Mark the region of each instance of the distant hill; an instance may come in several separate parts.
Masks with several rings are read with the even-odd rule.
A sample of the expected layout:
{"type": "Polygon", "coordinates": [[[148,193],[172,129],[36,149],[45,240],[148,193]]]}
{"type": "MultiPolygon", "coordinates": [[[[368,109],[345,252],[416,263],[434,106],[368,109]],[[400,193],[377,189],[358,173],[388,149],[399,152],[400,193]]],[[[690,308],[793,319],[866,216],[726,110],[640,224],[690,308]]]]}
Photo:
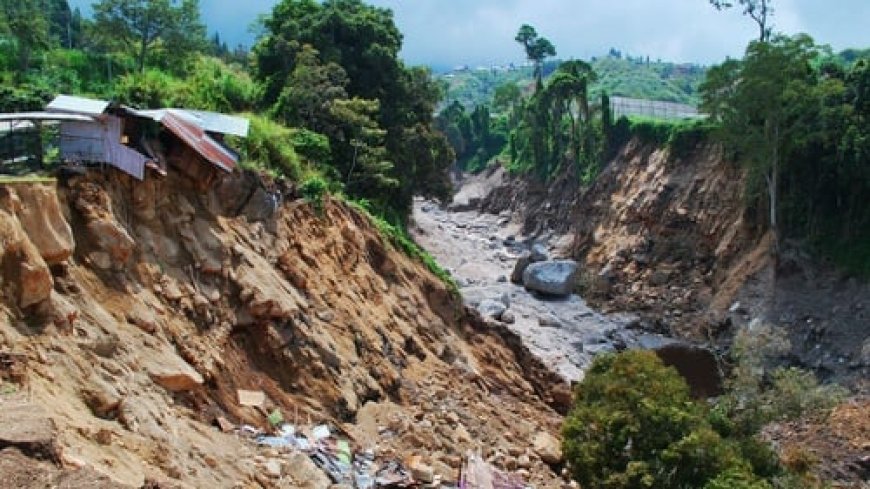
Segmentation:
{"type": "MultiPolygon", "coordinates": [[[[693,64],[680,64],[658,61],[651,61],[645,58],[626,58],[612,55],[607,57],[593,58],[590,62],[600,78],[592,87],[592,97],[598,97],[602,90],[611,95],[682,103],[695,106],[699,103],[698,88],[706,73],[706,67],[693,64]]],[[[490,102],[495,88],[511,81],[531,90],[532,80],[532,68],[528,66],[497,66],[472,68],[464,67],[439,75],[446,89],[445,103],[449,104],[456,100],[467,107],[490,102]]],[[[552,73],[559,61],[547,63],[545,75],[552,73]]]]}

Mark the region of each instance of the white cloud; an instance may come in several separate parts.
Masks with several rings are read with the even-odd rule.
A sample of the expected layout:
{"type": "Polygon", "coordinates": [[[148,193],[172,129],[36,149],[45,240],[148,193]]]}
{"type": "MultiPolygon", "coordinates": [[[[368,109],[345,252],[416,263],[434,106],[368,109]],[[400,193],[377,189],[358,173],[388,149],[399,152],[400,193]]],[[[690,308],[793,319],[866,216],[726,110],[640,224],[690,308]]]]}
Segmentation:
{"type": "MultiPolygon", "coordinates": [[[[756,36],[756,26],[738,11],[718,12],[705,0],[371,0],[370,3],[392,9],[405,40],[403,55],[410,63],[448,65],[516,61],[523,60],[522,50],[513,40],[519,25],[529,23],[556,45],[559,57],[586,57],[605,54],[611,46],[628,53],[670,60],[715,63],[729,56],[740,56],[747,42],[756,36]]],[[[818,42],[832,44],[835,49],[870,46],[870,30],[865,26],[870,14],[870,0],[774,0],[776,10],[774,21],[777,29],[788,33],[809,32],[818,42]]],[[[262,13],[268,12],[277,0],[200,0],[205,18],[211,30],[218,30],[228,43],[251,42],[248,26],[262,13]]],[[[89,0],[73,0],[72,4],[87,5],[89,0]]]]}

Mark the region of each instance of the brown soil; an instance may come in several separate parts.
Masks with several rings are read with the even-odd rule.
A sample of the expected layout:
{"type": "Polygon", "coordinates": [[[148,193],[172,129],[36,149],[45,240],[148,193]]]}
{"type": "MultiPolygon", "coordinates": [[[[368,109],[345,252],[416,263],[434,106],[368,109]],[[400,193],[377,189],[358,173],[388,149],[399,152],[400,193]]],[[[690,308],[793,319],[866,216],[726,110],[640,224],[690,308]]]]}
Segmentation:
{"type": "MultiPolygon", "coordinates": [[[[556,435],[568,395],[565,385],[532,356],[513,333],[470,316],[446,286],[419,264],[386,244],[366,218],[339,201],[327,201],[321,214],[285,190],[285,203],[274,209],[258,178],[245,174],[232,176],[204,195],[196,192],[190,182],[176,175],[139,183],[112,171],[73,178],[57,189],[58,213],[45,218],[69,222],[73,235],[66,241],[72,258],[57,264],[47,264],[48,247],[27,236],[40,231],[28,227],[16,205],[0,205],[0,240],[29,246],[27,253],[0,255],[0,262],[14,270],[50,270],[50,275],[32,275],[34,305],[21,306],[21,277],[4,274],[0,307],[0,352],[18,360],[3,365],[1,409],[21,399],[41,409],[38,419],[54,427],[51,444],[57,459],[44,462],[60,471],[85,470],[122,487],[321,487],[299,466],[282,479],[265,475],[264,463],[277,454],[217,428],[216,418],[267,428],[265,413],[279,408],[288,420],[303,425],[325,421],[348,433],[355,448],[373,448],[381,459],[403,459],[416,454],[446,481],[455,479],[463,454],[478,449],[500,467],[522,471],[536,487],[560,487],[558,476],[532,451],[532,441],[541,431],[556,435]],[[238,405],[236,389],[262,390],[268,398],[263,410],[238,405]],[[528,453],[530,464],[518,469],[514,457],[528,453]]],[[[22,481],[20,487],[43,487],[33,463],[14,463],[15,457],[37,456],[18,446],[23,451],[0,456],[3,477],[22,481]]],[[[28,201],[27,187],[14,190],[7,202],[28,201]]],[[[65,240],[53,240],[52,256],[65,240]]],[[[60,480],[49,471],[45,480],[60,480]]]]}

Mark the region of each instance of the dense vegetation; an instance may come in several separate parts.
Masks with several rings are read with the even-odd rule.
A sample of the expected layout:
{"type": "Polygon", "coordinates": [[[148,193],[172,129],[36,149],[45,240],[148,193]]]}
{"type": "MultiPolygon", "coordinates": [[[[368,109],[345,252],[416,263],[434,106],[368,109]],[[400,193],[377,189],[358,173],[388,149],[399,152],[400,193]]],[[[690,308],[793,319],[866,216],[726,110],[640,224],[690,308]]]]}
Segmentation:
{"type": "MultiPolygon", "coordinates": [[[[602,93],[633,98],[673,102],[695,105],[700,104],[699,87],[704,79],[706,68],[695,64],[679,64],[641,57],[624,56],[620,51],[613,49],[607,56],[591,58],[588,62],[599,77],[590,87],[590,94],[593,99],[599,98],[602,93]]],[[[491,67],[465,68],[441,75],[437,78],[446,87],[445,105],[457,101],[468,109],[491,102],[497,88],[506,84],[515,84],[530,92],[534,84],[533,68],[528,66],[506,66],[502,67],[491,67]]],[[[561,61],[546,61],[543,66],[544,78],[551,76],[561,61]]]]}
{"type": "Polygon", "coordinates": [[[703,86],[704,107],[718,126],[721,140],[749,170],[750,180],[746,196],[748,205],[760,211],[779,243],[785,237],[813,243],[850,270],[870,276],[870,209],[867,198],[870,192],[870,58],[859,58],[849,63],[843,55],[835,56],[805,35],[790,36],[776,35],[767,40],[751,42],[743,59],[729,61],[713,68],[703,86]]]}
{"type": "Polygon", "coordinates": [[[791,419],[809,413],[822,413],[836,403],[840,395],[836,389],[820,387],[810,374],[793,370],[764,371],[764,355],[777,341],[769,336],[744,335],[738,341],[734,360],[736,364],[729,392],[711,405],[691,399],[686,381],[672,368],[665,367],[653,352],[639,351],[599,356],[576,389],[574,405],[563,426],[565,455],[574,476],[584,487],[627,488],[656,488],[755,489],[816,487],[805,467],[784,467],[769,447],[757,438],[761,426],[771,421],[791,419]]]}

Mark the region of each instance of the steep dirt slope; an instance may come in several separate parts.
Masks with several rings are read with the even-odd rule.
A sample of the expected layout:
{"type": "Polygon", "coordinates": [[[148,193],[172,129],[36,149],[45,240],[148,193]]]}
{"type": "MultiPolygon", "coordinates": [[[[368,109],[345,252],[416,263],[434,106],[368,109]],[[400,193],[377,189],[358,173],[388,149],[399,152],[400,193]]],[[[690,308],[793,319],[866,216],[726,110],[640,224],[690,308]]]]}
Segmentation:
{"type": "Polygon", "coordinates": [[[109,478],[113,486],[206,487],[327,487],[307,460],[281,461],[283,477],[263,469],[278,455],[214,427],[216,417],[266,428],[265,412],[280,408],[285,417],[301,424],[326,421],[347,432],[356,448],[373,448],[378,457],[402,459],[417,454],[446,480],[454,480],[465,451],[479,448],[499,466],[520,470],[538,487],[559,487],[559,481],[531,447],[536,435],[558,432],[560,417],[551,405],[564,410],[568,390],[536,361],[512,333],[469,317],[445,286],[419,264],[387,245],[365,217],[340,202],[327,201],[321,214],[283,188],[282,203],[252,174],[233,175],[207,194],[193,192],[191,183],[178,176],[135,182],[115,172],[94,173],[65,180],[57,188],[34,186],[0,187],[0,231],[3,299],[0,305],[0,372],[2,376],[0,447],[0,476],[20,476],[38,486],[39,467],[18,462],[46,460],[68,477],[109,478]],[[266,395],[265,411],[238,405],[236,389],[262,390],[266,395]]]}

